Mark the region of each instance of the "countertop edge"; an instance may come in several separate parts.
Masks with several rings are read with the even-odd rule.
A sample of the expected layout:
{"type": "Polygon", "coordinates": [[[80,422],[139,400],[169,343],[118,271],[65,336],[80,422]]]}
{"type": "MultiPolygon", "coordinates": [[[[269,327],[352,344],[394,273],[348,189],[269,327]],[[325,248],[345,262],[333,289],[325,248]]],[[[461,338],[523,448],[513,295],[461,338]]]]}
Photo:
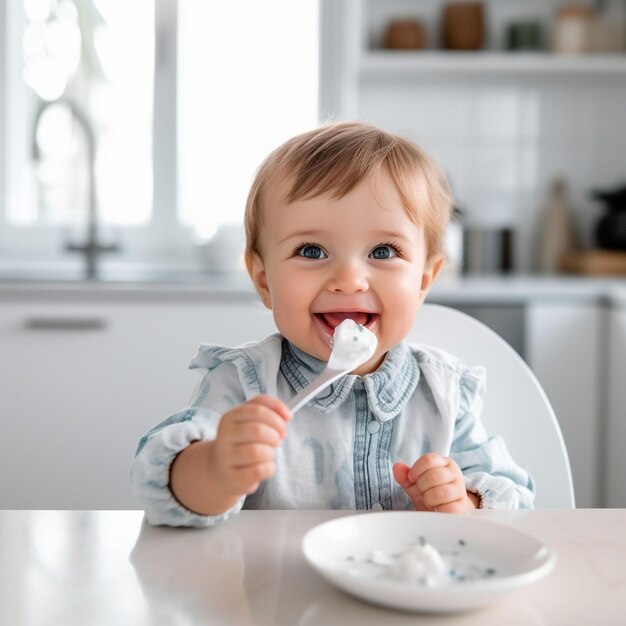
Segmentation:
{"type": "MultiPolygon", "coordinates": [[[[135,281],[71,281],[0,280],[0,302],[11,302],[45,297],[68,300],[76,299],[107,300],[114,298],[137,301],[171,300],[197,302],[209,302],[218,298],[223,302],[251,302],[259,300],[251,282],[243,275],[230,280],[223,277],[207,276],[191,280],[135,281]]],[[[436,282],[427,298],[428,302],[442,304],[522,304],[533,301],[548,301],[558,303],[588,303],[626,306],[626,278],[599,278],[548,276],[517,276],[493,276],[444,278],[436,282]]]]}

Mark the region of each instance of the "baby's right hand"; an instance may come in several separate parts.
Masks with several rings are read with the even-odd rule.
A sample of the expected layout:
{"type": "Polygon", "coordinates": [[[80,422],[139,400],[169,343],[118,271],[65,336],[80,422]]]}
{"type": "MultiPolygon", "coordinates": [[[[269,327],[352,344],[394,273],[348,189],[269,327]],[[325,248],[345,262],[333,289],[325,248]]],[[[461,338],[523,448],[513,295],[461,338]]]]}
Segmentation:
{"type": "Polygon", "coordinates": [[[275,474],[274,451],[286,436],[287,432],[285,423],[291,418],[291,412],[279,399],[262,394],[224,414],[219,423],[216,439],[212,443],[211,463],[213,476],[225,492],[235,496],[253,493],[262,481],[275,474]]]}

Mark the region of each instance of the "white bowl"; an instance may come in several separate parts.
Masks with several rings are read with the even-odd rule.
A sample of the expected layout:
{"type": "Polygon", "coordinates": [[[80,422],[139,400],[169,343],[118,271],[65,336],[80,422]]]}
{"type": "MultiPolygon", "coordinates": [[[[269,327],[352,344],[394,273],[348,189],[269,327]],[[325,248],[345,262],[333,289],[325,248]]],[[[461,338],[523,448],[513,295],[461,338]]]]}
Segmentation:
{"type": "Polygon", "coordinates": [[[509,526],[472,517],[425,512],[382,512],[353,515],[336,519],[316,526],[304,536],[302,545],[305,558],[325,578],[344,591],[369,602],[403,610],[426,612],[455,612],[473,609],[493,603],[515,590],[539,580],[551,571],[555,562],[554,553],[537,538],[509,526]],[[418,541],[425,541],[438,549],[455,570],[454,576],[442,584],[429,587],[415,582],[392,579],[384,567],[373,566],[368,560],[374,550],[397,554],[418,541]],[[463,581],[459,573],[472,572],[463,581]]]}

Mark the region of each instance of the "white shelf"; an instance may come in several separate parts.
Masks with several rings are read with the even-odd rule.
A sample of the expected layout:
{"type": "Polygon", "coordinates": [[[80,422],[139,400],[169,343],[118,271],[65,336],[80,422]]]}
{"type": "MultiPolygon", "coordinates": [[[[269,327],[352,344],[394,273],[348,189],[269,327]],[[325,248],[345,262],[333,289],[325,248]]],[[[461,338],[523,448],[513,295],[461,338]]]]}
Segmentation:
{"type": "Polygon", "coordinates": [[[361,58],[360,67],[360,76],[368,78],[380,78],[391,77],[395,75],[439,73],[463,73],[467,72],[488,73],[570,74],[626,74],[626,54],[618,54],[610,55],[596,54],[569,56],[546,53],[479,52],[467,53],[436,51],[415,52],[411,51],[380,51],[367,51],[361,58]]]}

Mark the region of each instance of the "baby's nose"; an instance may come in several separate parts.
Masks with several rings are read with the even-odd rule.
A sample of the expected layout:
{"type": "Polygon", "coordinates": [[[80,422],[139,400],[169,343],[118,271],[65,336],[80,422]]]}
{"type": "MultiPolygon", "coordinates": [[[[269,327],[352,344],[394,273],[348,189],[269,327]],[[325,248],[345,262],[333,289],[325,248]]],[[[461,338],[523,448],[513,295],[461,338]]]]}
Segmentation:
{"type": "Polygon", "coordinates": [[[366,291],[369,287],[369,282],[366,271],[362,263],[355,261],[345,261],[339,263],[334,267],[328,283],[328,289],[333,292],[340,293],[352,293],[366,291]]]}

